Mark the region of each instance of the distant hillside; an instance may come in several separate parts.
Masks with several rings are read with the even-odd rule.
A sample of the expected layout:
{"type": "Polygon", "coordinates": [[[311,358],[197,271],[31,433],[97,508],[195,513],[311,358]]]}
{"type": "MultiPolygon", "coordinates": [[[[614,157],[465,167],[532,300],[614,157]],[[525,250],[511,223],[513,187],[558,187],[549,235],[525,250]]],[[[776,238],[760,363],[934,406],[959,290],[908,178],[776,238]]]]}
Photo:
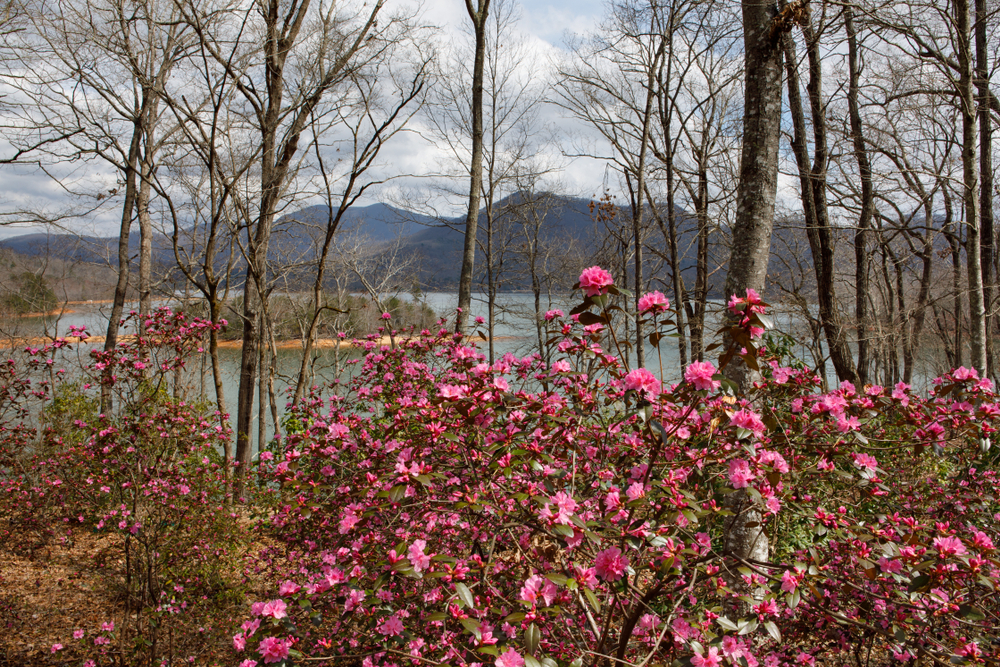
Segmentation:
{"type": "MultiPolygon", "coordinates": [[[[601,263],[616,252],[617,242],[606,239],[606,230],[592,218],[588,199],[548,195],[531,202],[516,194],[495,204],[498,246],[505,246],[503,290],[524,289],[530,286],[519,249],[525,246],[524,228],[526,219],[540,225],[539,241],[557,256],[573,256],[580,262],[601,263]]],[[[441,219],[381,204],[353,207],[343,215],[337,234],[356,233],[365,236],[374,248],[392,242],[400,242],[400,252],[416,259],[416,281],[426,290],[453,290],[458,282],[464,238],[464,216],[441,219]]],[[[299,281],[304,286],[313,275],[311,265],[319,253],[330,211],[324,206],[311,206],[281,217],[275,224],[269,255],[275,266],[292,267],[291,288],[299,281]]],[[[118,238],[82,237],[66,234],[29,234],[0,241],[0,247],[27,256],[50,257],[77,263],[84,262],[111,268],[117,266],[118,238]]],[[[696,238],[695,219],[689,214],[679,209],[677,220],[682,269],[688,288],[693,287],[696,238]]],[[[171,238],[158,233],[153,242],[154,263],[160,268],[157,272],[180,288],[182,279],[174,267],[175,261],[171,238]]],[[[651,260],[654,265],[667,255],[661,231],[650,221],[646,240],[652,247],[651,260]]],[[[726,260],[717,254],[729,254],[715,234],[710,267],[717,270],[726,260]]],[[[245,270],[237,251],[229,277],[233,286],[241,282],[245,270]]],[[[129,246],[133,262],[139,250],[139,232],[131,233],[129,246]]],[[[229,254],[221,249],[216,259],[217,270],[224,271],[229,254]]],[[[619,223],[627,228],[630,212],[625,208],[619,208],[619,223]]],[[[479,240],[485,241],[485,211],[480,214],[479,240]]],[[[721,285],[723,277],[715,270],[711,286],[721,285]]],[[[485,260],[480,248],[476,268],[482,269],[485,260]]],[[[666,271],[658,271],[663,281],[667,281],[666,271]]],[[[229,247],[224,240],[219,248],[229,247]]],[[[190,255],[198,257],[195,247],[190,255]]]]}

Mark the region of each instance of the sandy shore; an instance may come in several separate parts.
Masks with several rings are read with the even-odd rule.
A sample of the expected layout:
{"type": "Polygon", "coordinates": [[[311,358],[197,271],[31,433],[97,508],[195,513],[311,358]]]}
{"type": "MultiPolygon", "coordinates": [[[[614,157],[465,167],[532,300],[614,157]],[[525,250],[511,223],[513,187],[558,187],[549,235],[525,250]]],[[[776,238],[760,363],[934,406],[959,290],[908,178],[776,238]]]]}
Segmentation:
{"type": "MultiPolygon", "coordinates": [[[[23,337],[0,339],[0,349],[14,349],[26,347],[41,347],[51,342],[53,337],[23,337]]],[[[366,340],[344,340],[329,338],[321,338],[314,341],[313,349],[346,349],[365,346],[366,340]]],[[[83,341],[78,337],[70,336],[63,339],[70,343],[102,344],[105,340],[105,336],[91,336],[83,341]]],[[[276,345],[278,349],[301,349],[303,344],[301,339],[288,339],[277,341],[276,345]]],[[[219,340],[219,349],[242,349],[242,340],[219,340]]],[[[390,336],[383,336],[375,340],[377,345],[392,345],[390,336]]],[[[483,343],[487,341],[480,336],[469,337],[468,342],[483,343]]],[[[396,336],[396,342],[400,343],[410,338],[405,336],[396,336]]],[[[124,335],[119,337],[120,341],[128,340],[134,337],[133,335],[124,335]]],[[[513,339],[508,337],[494,337],[495,341],[513,339]]]]}

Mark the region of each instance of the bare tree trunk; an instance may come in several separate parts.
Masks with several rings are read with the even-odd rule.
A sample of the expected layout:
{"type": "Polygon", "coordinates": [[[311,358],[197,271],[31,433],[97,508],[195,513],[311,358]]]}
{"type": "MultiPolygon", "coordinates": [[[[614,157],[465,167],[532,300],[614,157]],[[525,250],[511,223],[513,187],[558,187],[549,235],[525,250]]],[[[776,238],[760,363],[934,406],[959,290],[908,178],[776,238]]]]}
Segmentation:
{"type": "Polygon", "coordinates": [[[946,185],[943,191],[943,197],[945,209],[945,217],[942,228],[951,249],[952,272],[953,308],[954,321],[953,323],[954,367],[963,365],[964,345],[962,321],[963,303],[962,295],[963,289],[961,277],[961,230],[956,227],[950,190],[946,185]]]}
{"type": "Polygon", "coordinates": [[[976,151],[977,136],[976,129],[977,112],[974,90],[972,35],[970,27],[970,9],[968,0],[955,0],[955,16],[958,40],[959,90],[959,102],[962,121],[963,198],[966,224],[966,248],[970,310],[970,363],[983,377],[987,375],[986,318],[984,298],[979,196],[976,151]]]}
{"type": "Polygon", "coordinates": [[[140,326],[145,328],[145,322],[150,316],[152,312],[152,223],[150,211],[151,192],[155,168],[154,160],[155,142],[153,126],[158,115],[159,99],[150,91],[151,100],[147,112],[148,126],[145,130],[143,142],[145,146],[139,166],[140,170],[137,198],[137,216],[140,234],[140,247],[138,267],[139,273],[138,287],[140,326]]]}
{"type": "MultiPolygon", "coordinates": [[[[737,196],[737,208],[725,294],[743,294],[748,287],[762,292],[765,283],[773,222],[778,169],[778,158],[782,105],[782,52],[779,35],[775,34],[774,9],[771,5],[744,0],[742,4],[745,69],[743,140],[737,196]]],[[[748,560],[767,560],[768,541],[763,529],[761,512],[742,489],[729,494],[725,503],[735,513],[726,523],[724,533],[726,580],[732,591],[741,594],[750,593],[736,567],[748,560]]],[[[736,357],[724,371],[744,393],[752,383],[751,370],[736,357]]],[[[738,614],[746,611],[745,605],[736,605],[738,614]]]]}
{"type": "Polygon", "coordinates": [[[996,317],[994,310],[995,293],[993,267],[994,257],[993,172],[992,155],[992,123],[990,115],[989,65],[987,26],[988,14],[985,0],[975,0],[976,82],[979,99],[977,108],[979,128],[979,169],[981,181],[979,190],[981,225],[980,246],[985,315],[985,346],[989,371],[996,374],[996,360],[993,342],[996,317]]]}
{"type": "Polygon", "coordinates": [[[857,362],[858,379],[863,384],[869,380],[870,349],[869,340],[871,325],[868,309],[869,287],[868,255],[867,244],[874,211],[874,199],[871,164],[865,140],[858,99],[859,91],[860,64],[857,35],[854,25],[852,8],[849,4],[844,6],[844,18],[848,41],[848,63],[849,69],[847,99],[853,147],[858,166],[861,183],[861,209],[854,239],[855,261],[855,314],[858,333],[857,338],[858,351],[857,362]]]}
{"type": "Polygon", "coordinates": [[[807,12],[803,32],[807,45],[810,77],[807,86],[809,96],[813,130],[814,161],[810,170],[804,112],[801,99],[797,59],[792,35],[788,33],[783,37],[788,85],[789,104],[794,130],[792,145],[799,171],[801,199],[805,216],[806,229],[815,269],[820,316],[826,336],[831,359],[839,379],[857,383],[857,375],[842,323],[837,308],[834,275],[834,252],[826,203],[826,172],[828,159],[826,136],[825,110],[821,98],[822,74],[817,36],[812,31],[807,12]]]}
{"type": "MultiPolygon", "coordinates": [[[[259,366],[261,370],[258,374],[258,390],[257,388],[258,399],[257,449],[260,451],[266,441],[267,411],[267,377],[264,372],[267,361],[267,346],[261,344],[258,361],[259,366]]],[[[261,321],[261,326],[262,330],[266,326],[262,312],[261,321]]]]}
{"type": "Polygon", "coordinates": [[[458,302],[459,311],[456,316],[455,332],[465,333],[471,303],[471,297],[476,247],[476,238],[482,183],[483,167],[483,104],[484,72],[486,41],[486,22],[491,0],[477,0],[477,7],[473,7],[472,0],[465,0],[466,8],[474,27],[475,43],[471,116],[472,120],[472,152],[471,156],[469,201],[466,219],[462,264],[459,281],[458,302]]]}
{"type": "MultiPolygon", "coordinates": [[[[129,277],[129,239],[137,192],[137,169],[141,142],[144,131],[144,113],[142,109],[133,120],[133,131],[124,172],[125,186],[125,194],[122,210],[118,248],[118,274],[112,307],[105,340],[104,352],[112,352],[117,344],[119,329],[127,293],[129,277]]],[[[112,391],[109,383],[112,371],[110,367],[105,372],[101,390],[101,413],[110,414],[112,407],[112,391]]]]}
{"type": "MultiPolygon", "coordinates": [[[[782,53],[779,34],[771,34],[775,16],[773,6],[744,0],[742,7],[744,34],[745,80],[742,149],[737,196],[737,210],[732,235],[732,249],[725,288],[726,295],[743,294],[748,287],[763,292],[766,277],[774,215],[777,180],[782,98],[782,53]]],[[[736,359],[724,372],[744,391],[751,385],[750,370],[736,359]]]]}

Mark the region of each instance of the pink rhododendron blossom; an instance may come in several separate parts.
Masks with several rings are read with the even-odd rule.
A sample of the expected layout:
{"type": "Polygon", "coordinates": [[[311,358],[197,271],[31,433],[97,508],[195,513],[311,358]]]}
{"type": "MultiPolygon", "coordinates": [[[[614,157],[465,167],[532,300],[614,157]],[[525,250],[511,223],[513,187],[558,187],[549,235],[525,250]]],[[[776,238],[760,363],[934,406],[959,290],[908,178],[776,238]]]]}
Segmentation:
{"type": "Polygon", "coordinates": [[[578,505],[572,497],[563,491],[560,491],[547,502],[543,507],[540,513],[544,518],[551,519],[554,523],[568,525],[571,523],[571,517],[578,510],[578,505]]]}
{"type": "Polygon", "coordinates": [[[961,540],[956,537],[940,537],[933,540],[932,545],[938,552],[943,557],[963,555],[967,553],[967,549],[961,540]]]}
{"type": "Polygon", "coordinates": [[[781,590],[790,593],[794,592],[798,586],[798,580],[791,570],[785,570],[782,575],[781,590]]]}
{"type": "Polygon", "coordinates": [[[232,637],[233,646],[236,651],[240,652],[244,650],[246,646],[246,637],[241,633],[232,637]]]}
{"type": "Polygon", "coordinates": [[[691,658],[691,664],[695,667],[716,667],[721,664],[722,659],[719,655],[719,649],[716,647],[711,647],[704,656],[696,652],[691,658]]]}
{"type": "Polygon", "coordinates": [[[547,321],[551,321],[556,318],[560,318],[564,317],[563,311],[558,309],[554,309],[546,312],[543,318],[547,321]]]}
{"type": "Polygon", "coordinates": [[[851,455],[854,461],[856,467],[874,472],[878,465],[878,461],[871,454],[855,452],[851,455]]]}
{"type": "Polygon", "coordinates": [[[408,552],[409,560],[415,572],[419,573],[425,570],[429,567],[432,558],[424,552],[426,545],[426,541],[421,539],[416,539],[410,546],[408,552]]]}
{"type": "Polygon", "coordinates": [[[643,393],[650,398],[657,396],[661,388],[661,382],[653,373],[643,367],[629,372],[624,379],[624,384],[627,390],[631,390],[643,393]]]}
{"type": "Polygon", "coordinates": [[[697,361],[690,364],[685,371],[684,375],[684,379],[691,384],[698,390],[704,390],[713,391],[721,386],[721,381],[713,380],[713,376],[716,374],[717,370],[711,362],[701,362],[697,361]]]}
{"type": "Polygon", "coordinates": [[[301,586],[289,580],[285,580],[279,587],[278,591],[280,595],[285,596],[293,595],[294,594],[301,590],[301,586]]]}
{"type": "Polygon", "coordinates": [[[735,412],[731,418],[731,423],[738,428],[743,428],[752,432],[755,436],[759,438],[764,434],[765,426],[759,415],[748,409],[745,408],[735,412]]]}
{"type": "Polygon", "coordinates": [[[287,606],[285,602],[279,599],[276,599],[265,603],[261,611],[261,616],[268,616],[277,619],[285,618],[287,614],[286,610],[287,606]]]}
{"type": "Polygon", "coordinates": [[[555,373],[565,373],[569,372],[573,369],[571,365],[568,361],[560,360],[552,363],[551,369],[555,373]]]}
{"type": "Polygon", "coordinates": [[[590,297],[602,295],[607,293],[609,287],[613,285],[613,277],[606,271],[598,266],[593,266],[583,270],[579,279],[579,283],[586,296],[590,297]]]}
{"type": "Polygon", "coordinates": [[[638,308],[639,312],[644,313],[650,312],[657,313],[666,312],[669,307],[669,301],[660,291],[653,291],[641,296],[638,302],[638,308]]]}
{"type": "Polygon", "coordinates": [[[728,309],[735,314],[742,314],[748,305],[750,312],[760,314],[765,312],[762,300],[758,293],[753,288],[747,288],[745,292],[745,297],[731,296],[727,305],[728,309]]]}
{"type": "Polygon", "coordinates": [[[291,640],[287,639],[281,639],[274,637],[266,637],[261,642],[258,648],[258,652],[262,655],[265,664],[280,662],[288,657],[291,644],[291,640]]]}
{"type": "Polygon", "coordinates": [[[403,625],[401,620],[397,614],[393,614],[384,619],[377,629],[380,634],[387,636],[396,636],[402,634],[403,630],[403,625]]]}
{"type": "Polygon", "coordinates": [[[525,663],[524,659],[514,648],[510,648],[495,659],[495,667],[523,667],[525,663]]]}
{"type": "Polygon", "coordinates": [[[611,547],[598,553],[595,559],[595,571],[598,576],[607,581],[616,581],[624,575],[629,565],[628,559],[624,556],[618,547],[611,547]]]}
{"type": "Polygon", "coordinates": [[[729,462],[729,481],[733,488],[738,489],[747,487],[754,478],[747,461],[742,459],[736,459],[729,462]]]}

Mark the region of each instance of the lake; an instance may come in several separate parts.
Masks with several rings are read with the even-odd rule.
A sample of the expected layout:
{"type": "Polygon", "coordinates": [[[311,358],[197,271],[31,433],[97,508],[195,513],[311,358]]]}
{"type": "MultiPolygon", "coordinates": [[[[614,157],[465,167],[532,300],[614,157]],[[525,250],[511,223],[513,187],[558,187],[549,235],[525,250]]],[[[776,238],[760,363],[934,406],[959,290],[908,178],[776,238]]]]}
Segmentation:
{"type": "MultiPolygon", "coordinates": [[[[0,323],[0,332],[7,337],[20,337],[65,335],[70,326],[83,326],[92,334],[103,336],[110,311],[110,303],[74,303],[58,316],[16,318],[0,323]]],[[[497,358],[508,352],[521,356],[534,352],[537,346],[533,318],[533,295],[525,293],[502,293],[498,297],[494,345],[497,358]]],[[[662,379],[666,384],[679,381],[682,375],[675,338],[663,338],[659,355],[655,349],[647,345],[646,366],[658,373],[662,361],[662,379]]],[[[185,382],[189,398],[205,395],[214,401],[214,392],[209,364],[202,358],[187,360],[185,382]]],[[[277,361],[276,392],[282,397],[295,380],[302,354],[298,347],[285,345],[278,350],[277,361]]],[[[234,418],[239,375],[240,349],[229,347],[220,350],[227,406],[234,418]]],[[[335,356],[339,354],[342,360],[359,354],[352,350],[334,350],[329,348],[314,351],[317,361],[316,384],[330,383],[337,376],[335,356]]],[[[428,292],[419,297],[440,316],[453,319],[458,294],[443,292],[428,292]]],[[[795,314],[774,309],[773,314],[777,330],[801,336],[802,326],[795,314]]],[[[723,301],[713,301],[710,305],[710,318],[706,328],[710,339],[720,326],[723,301]]],[[[927,386],[941,360],[930,359],[925,360],[918,378],[918,386],[927,386]]],[[[567,313],[580,299],[567,296],[547,303],[543,296],[543,310],[557,308],[567,313]]],[[[487,317],[487,303],[483,294],[475,294],[473,302],[470,323],[477,317],[487,317]]],[[[808,352],[801,344],[795,352],[802,359],[810,359],[808,352]]],[[[488,349],[485,342],[476,344],[485,355],[488,349]]],[[[398,298],[410,300],[412,296],[402,293],[398,298]]],[[[279,398],[279,410],[283,411],[285,401],[279,398]]],[[[835,376],[827,379],[835,385],[835,376]]],[[[485,334],[485,324],[478,329],[485,334]]],[[[165,301],[157,305],[172,305],[165,301]]],[[[828,374],[833,372],[828,363],[828,374]]]]}

